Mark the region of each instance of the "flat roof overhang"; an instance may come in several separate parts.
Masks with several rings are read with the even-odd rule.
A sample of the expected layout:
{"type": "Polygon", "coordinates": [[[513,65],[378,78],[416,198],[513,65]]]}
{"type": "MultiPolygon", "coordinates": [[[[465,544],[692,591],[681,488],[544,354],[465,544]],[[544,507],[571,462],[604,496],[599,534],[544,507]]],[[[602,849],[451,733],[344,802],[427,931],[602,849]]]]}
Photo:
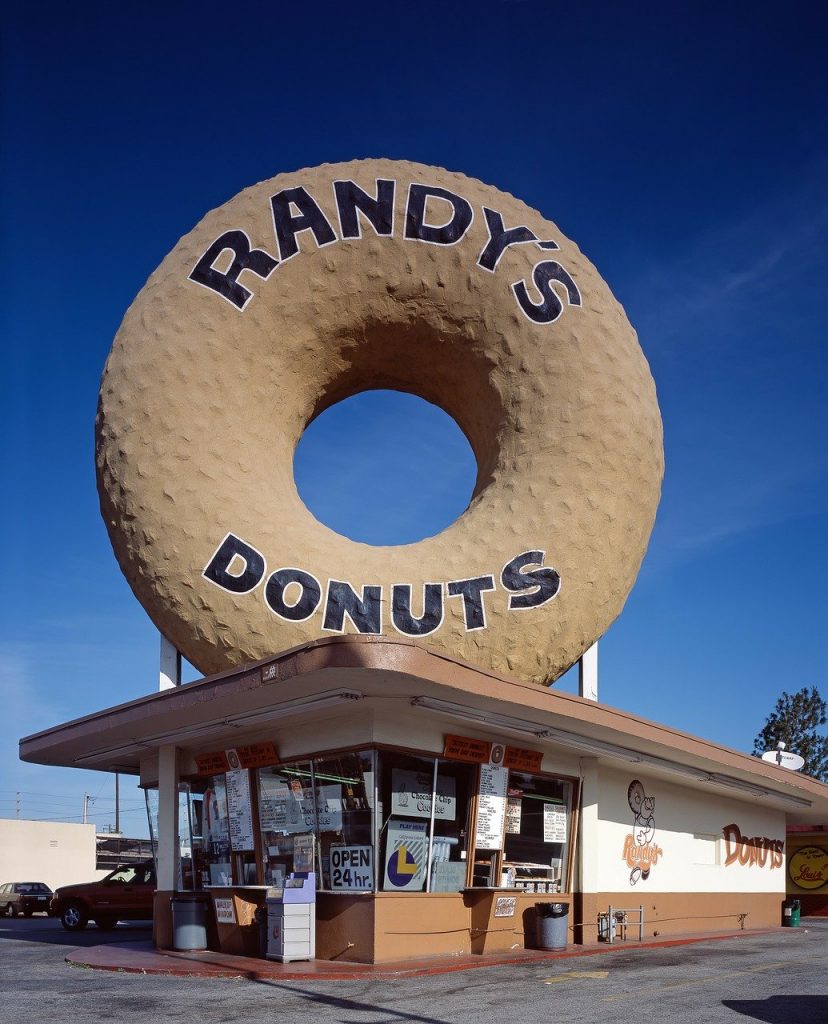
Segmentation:
{"type": "Polygon", "coordinates": [[[278,654],[269,659],[127,702],[20,739],[20,759],[29,762],[139,775],[141,758],[161,746],[173,745],[192,752],[231,748],[247,741],[246,737],[290,717],[374,711],[433,715],[448,724],[445,730],[464,733],[486,732],[546,749],[556,747],[615,766],[640,765],[639,771],[680,781],[692,788],[753,799],[787,812],[790,823],[828,822],[828,785],[759,759],[587,699],[503,677],[434,652],[410,641],[382,637],[336,636],[278,654]]]}

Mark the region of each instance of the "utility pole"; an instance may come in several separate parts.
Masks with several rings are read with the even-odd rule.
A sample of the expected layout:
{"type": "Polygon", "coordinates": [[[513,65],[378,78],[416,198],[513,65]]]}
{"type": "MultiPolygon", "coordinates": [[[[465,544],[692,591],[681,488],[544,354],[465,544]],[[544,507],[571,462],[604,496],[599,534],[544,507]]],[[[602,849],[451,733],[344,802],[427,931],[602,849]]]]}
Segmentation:
{"type": "Polygon", "coordinates": [[[120,834],[120,825],[119,802],[119,775],[116,771],[115,776],[115,832],[120,834]]]}
{"type": "Polygon", "coordinates": [[[20,797],[20,793],[21,792],[17,791],[16,796],[16,818],[18,819],[20,818],[21,802],[20,797]]]}
{"type": "Polygon", "coordinates": [[[83,799],[83,814],[82,818],[83,824],[86,824],[88,819],[88,811],[89,797],[88,793],[84,792],[83,799]]]}

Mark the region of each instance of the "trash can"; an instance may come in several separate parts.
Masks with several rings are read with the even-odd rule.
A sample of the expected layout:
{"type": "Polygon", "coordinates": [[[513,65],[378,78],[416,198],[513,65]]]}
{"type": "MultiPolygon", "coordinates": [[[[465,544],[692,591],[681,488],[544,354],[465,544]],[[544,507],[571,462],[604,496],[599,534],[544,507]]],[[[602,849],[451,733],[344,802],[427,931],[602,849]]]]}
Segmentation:
{"type": "Polygon", "coordinates": [[[198,892],[180,892],[171,898],[173,930],[173,949],[180,951],[207,950],[207,921],[209,894],[198,892]]]}
{"type": "Polygon", "coordinates": [[[801,908],[799,899],[788,898],[783,905],[783,918],[782,925],[788,927],[799,927],[800,923],[800,916],[801,908]]]}
{"type": "Polygon", "coordinates": [[[536,925],[536,944],[539,949],[557,950],[567,948],[568,917],[569,908],[567,904],[559,903],[535,903],[536,925]]]}

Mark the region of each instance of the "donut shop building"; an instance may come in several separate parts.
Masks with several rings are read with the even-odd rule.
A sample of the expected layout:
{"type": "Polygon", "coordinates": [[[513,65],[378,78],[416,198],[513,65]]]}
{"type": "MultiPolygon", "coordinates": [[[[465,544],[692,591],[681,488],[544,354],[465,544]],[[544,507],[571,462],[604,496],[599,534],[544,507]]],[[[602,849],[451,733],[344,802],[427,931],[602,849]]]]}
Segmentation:
{"type": "Polygon", "coordinates": [[[401,640],[338,636],[242,668],[162,691],[21,740],[22,759],[137,775],[145,791],[157,849],[158,881],[153,935],[160,948],[172,947],[171,898],[183,891],[202,891],[210,899],[209,945],[228,953],[257,955],[260,940],[254,912],[298,869],[314,872],[316,958],[374,963],[441,954],[484,953],[535,946],[537,904],[553,902],[565,906],[568,943],[594,943],[618,928],[615,940],[779,925],[786,888],[785,826],[824,821],[828,815],[828,787],[804,776],[579,697],[500,677],[401,640]]]}
{"type": "Polygon", "coordinates": [[[656,515],[663,474],[662,428],[654,381],[632,325],[594,266],[557,225],[507,193],[447,169],[383,159],[323,165],[263,180],[208,214],[168,254],[127,311],[103,371],[96,424],[96,469],[101,511],[120,568],[162,637],[162,657],[178,651],[206,678],[160,691],[21,740],[23,760],[136,775],[145,792],[157,853],[156,944],[169,948],[185,893],[210,910],[207,942],[227,954],[259,952],[257,913],[271,899],[313,908],[315,957],[370,963],[428,955],[503,951],[546,942],[544,918],[555,918],[549,942],[583,942],[778,925],[785,893],[785,827],[828,821],[828,786],[602,704],[551,690],[549,685],[589,653],[620,613],[638,574],[656,515]],[[479,473],[468,509],[447,528],[414,544],[385,547],[352,542],[320,523],[303,503],[293,477],[293,454],[307,424],[333,404],[370,389],[395,389],[434,403],[455,419],[474,451],[479,473]]]}

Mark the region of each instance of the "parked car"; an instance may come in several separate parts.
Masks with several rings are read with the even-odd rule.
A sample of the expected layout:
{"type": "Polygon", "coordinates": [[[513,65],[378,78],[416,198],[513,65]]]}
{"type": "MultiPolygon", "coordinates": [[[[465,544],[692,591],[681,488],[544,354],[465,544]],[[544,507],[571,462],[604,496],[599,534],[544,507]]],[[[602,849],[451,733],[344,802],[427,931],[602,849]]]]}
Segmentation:
{"type": "Polygon", "coordinates": [[[63,926],[68,931],[83,930],[92,919],[100,929],[113,929],[119,920],[139,920],[152,918],[154,893],[156,886],[155,870],[152,860],[136,864],[122,865],[98,881],[59,887],[53,895],[50,906],[51,914],[60,918],[63,926]]]}
{"type": "Polygon", "coordinates": [[[22,913],[26,918],[31,917],[34,912],[50,913],[50,899],[53,895],[51,889],[42,882],[10,882],[0,886],[0,912],[10,917],[15,917],[22,913]]]}

